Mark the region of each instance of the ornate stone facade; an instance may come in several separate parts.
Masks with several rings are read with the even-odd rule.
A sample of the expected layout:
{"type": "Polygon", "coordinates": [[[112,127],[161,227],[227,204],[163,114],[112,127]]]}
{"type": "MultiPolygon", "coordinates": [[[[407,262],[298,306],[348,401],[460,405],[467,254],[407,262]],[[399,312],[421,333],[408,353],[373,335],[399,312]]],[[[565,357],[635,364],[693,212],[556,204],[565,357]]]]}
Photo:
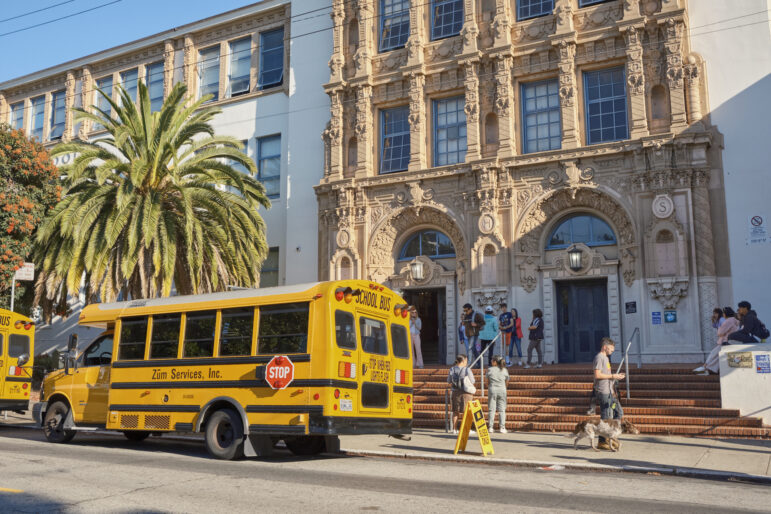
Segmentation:
{"type": "MultiPolygon", "coordinates": [[[[316,189],[320,212],[320,276],[335,279],[339,258],[352,259],[361,277],[402,289],[425,287],[408,280],[407,264],[397,258],[408,236],[426,227],[447,234],[455,248],[455,257],[436,264],[445,278],[453,273],[456,298],[447,297],[448,307],[469,302],[480,307],[506,300],[526,318],[532,308],[543,308],[547,325],[546,360],[558,361],[554,283],[593,278],[606,281],[610,336],[622,338],[641,328],[645,360],[660,360],[675,338],[678,344],[674,360],[700,360],[713,343],[707,322],[718,297],[714,246],[727,237],[709,202],[723,196],[723,185],[709,180],[710,170],[719,169],[718,132],[707,119],[701,57],[690,53],[684,0],[615,0],[580,9],[577,0],[556,0],[553,14],[518,22],[515,0],[465,1],[463,24],[457,36],[431,41],[430,2],[410,2],[410,35],[405,48],[378,53],[378,27],[363,31],[362,13],[380,12],[377,0],[358,0],[353,7],[342,0],[334,0],[335,45],[326,89],[331,99],[330,133],[324,136],[328,157],[323,179],[316,189]],[[588,145],[583,72],[619,66],[624,70],[628,139],[588,145]],[[524,153],[522,84],[549,79],[557,80],[562,143],[556,151],[524,153]],[[591,214],[606,222],[616,236],[613,244],[597,248],[584,246],[581,269],[570,269],[566,255],[549,250],[547,240],[559,221],[572,214],[591,214]],[[433,100],[461,95],[465,103],[467,149],[463,163],[433,167],[435,143],[433,100]],[[378,174],[381,156],[380,109],[408,106],[410,131],[409,166],[403,173],[378,174]],[[343,177],[341,162],[349,140],[357,141],[356,173],[343,177]],[[651,325],[651,312],[679,309],[678,326],[651,325]],[[346,216],[340,216],[340,188],[347,190],[346,216]],[[344,111],[355,112],[354,123],[344,123],[344,111]]],[[[447,361],[456,353],[455,319],[447,322],[447,361]]]]}

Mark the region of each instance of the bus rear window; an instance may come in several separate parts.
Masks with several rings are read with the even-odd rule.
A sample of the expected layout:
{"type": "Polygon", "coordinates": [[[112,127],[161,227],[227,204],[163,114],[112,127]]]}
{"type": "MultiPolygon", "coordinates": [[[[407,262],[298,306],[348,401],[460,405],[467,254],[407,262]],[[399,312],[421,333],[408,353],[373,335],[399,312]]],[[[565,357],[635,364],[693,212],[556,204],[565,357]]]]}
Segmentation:
{"type": "Polygon", "coordinates": [[[199,312],[187,314],[186,319],[185,337],[183,349],[183,357],[189,358],[202,357],[211,357],[213,354],[216,326],[216,312],[211,311],[209,312],[199,312]]]}
{"type": "Polygon", "coordinates": [[[24,354],[29,355],[30,349],[30,343],[29,336],[17,334],[10,334],[9,341],[8,356],[12,358],[16,358],[24,354]]]}
{"type": "Polygon", "coordinates": [[[122,320],[119,347],[119,360],[143,359],[146,342],[147,326],[147,317],[139,318],[126,318],[122,320]]]}
{"type": "Polygon", "coordinates": [[[220,338],[220,356],[238,356],[251,354],[252,338],[254,319],[254,308],[246,309],[231,309],[222,311],[222,326],[220,338]]]}
{"type": "Polygon", "coordinates": [[[383,355],[388,355],[388,351],[386,335],[386,327],[384,322],[364,317],[359,318],[359,325],[363,351],[369,353],[383,355]]]}
{"type": "Polygon", "coordinates": [[[391,327],[391,336],[394,356],[407,359],[410,357],[410,351],[406,328],[404,326],[392,324],[391,327]]]}
{"type": "Polygon", "coordinates": [[[260,307],[258,342],[258,354],[303,353],[307,352],[308,325],[309,319],[309,302],[260,307]]]}
{"type": "Polygon", "coordinates": [[[181,324],[181,314],[154,316],[153,321],[150,354],[149,358],[153,359],[176,358],[178,349],[181,324]]]}
{"type": "Polygon", "coordinates": [[[354,317],[352,313],[336,310],[335,315],[336,340],[338,347],[347,349],[356,350],[356,338],[354,317]]]}

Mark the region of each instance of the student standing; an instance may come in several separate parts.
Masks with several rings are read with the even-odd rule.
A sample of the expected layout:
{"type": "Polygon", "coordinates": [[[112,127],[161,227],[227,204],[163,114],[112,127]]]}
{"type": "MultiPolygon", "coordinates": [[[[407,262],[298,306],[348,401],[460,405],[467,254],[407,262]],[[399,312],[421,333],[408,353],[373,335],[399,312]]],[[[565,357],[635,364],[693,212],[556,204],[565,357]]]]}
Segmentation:
{"type": "Polygon", "coordinates": [[[500,433],[507,433],[505,426],[507,399],[507,383],[510,377],[503,357],[498,354],[492,358],[492,366],[488,368],[487,372],[488,382],[488,399],[489,421],[488,425],[490,433],[494,432],[494,424],[496,411],[500,413],[500,423],[499,425],[500,433]]]}
{"type": "Polygon", "coordinates": [[[474,311],[472,306],[470,303],[466,303],[463,307],[463,313],[461,319],[461,321],[464,325],[465,336],[468,342],[468,345],[471,350],[472,363],[480,353],[481,347],[479,343],[479,332],[484,326],[485,322],[482,314],[474,311]]]}
{"type": "MultiPolygon", "coordinates": [[[[518,357],[519,358],[518,365],[523,366],[522,357],[521,341],[523,338],[521,319],[518,315],[518,310],[512,307],[511,312],[513,323],[512,339],[517,351],[518,357]]],[[[513,364],[513,344],[509,349],[509,362],[513,364]]]]}
{"type": "Polygon", "coordinates": [[[513,326],[514,326],[512,314],[508,312],[506,303],[502,302],[500,305],[500,309],[501,313],[498,318],[499,328],[502,334],[502,338],[504,343],[504,348],[508,350],[506,355],[510,356],[506,358],[505,366],[510,366],[511,362],[510,357],[512,353],[511,349],[511,341],[513,333],[513,326]]]}
{"type": "Polygon", "coordinates": [[[463,385],[464,378],[467,376],[473,385],[474,381],[473,372],[468,367],[468,360],[465,354],[459,354],[456,358],[454,366],[449,370],[447,382],[451,385],[451,401],[453,413],[452,416],[452,434],[458,434],[457,423],[459,417],[465,412],[467,403],[473,399],[473,394],[465,392],[463,385]]]}
{"type": "Polygon", "coordinates": [[[541,343],[544,337],[544,333],[542,315],[542,311],[539,309],[533,309],[533,319],[530,324],[529,329],[529,343],[527,353],[527,362],[524,368],[529,368],[532,361],[532,353],[534,349],[538,357],[538,361],[537,368],[541,368],[543,363],[543,354],[541,346],[541,343]]]}
{"type": "Polygon", "coordinates": [[[416,368],[422,369],[424,365],[422,356],[420,332],[422,328],[422,323],[419,317],[415,306],[411,306],[409,310],[410,314],[410,330],[414,353],[416,368]]]}
{"type": "MultiPolygon", "coordinates": [[[[485,309],[484,321],[484,325],[479,334],[482,350],[483,351],[489,346],[496,337],[498,333],[498,320],[494,315],[492,306],[488,305],[485,309]]],[[[488,366],[492,366],[492,347],[488,352],[488,366]]]]}

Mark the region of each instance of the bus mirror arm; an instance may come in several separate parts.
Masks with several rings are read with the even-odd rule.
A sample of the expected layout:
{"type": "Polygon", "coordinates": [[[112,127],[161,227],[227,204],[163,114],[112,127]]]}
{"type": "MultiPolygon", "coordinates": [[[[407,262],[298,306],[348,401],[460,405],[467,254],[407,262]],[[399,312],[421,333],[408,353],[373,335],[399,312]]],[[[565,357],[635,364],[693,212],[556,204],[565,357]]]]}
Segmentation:
{"type": "Polygon", "coordinates": [[[264,381],[265,379],[265,367],[264,365],[262,366],[258,366],[257,365],[255,374],[256,376],[256,380],[259,381],[264,381]]]}

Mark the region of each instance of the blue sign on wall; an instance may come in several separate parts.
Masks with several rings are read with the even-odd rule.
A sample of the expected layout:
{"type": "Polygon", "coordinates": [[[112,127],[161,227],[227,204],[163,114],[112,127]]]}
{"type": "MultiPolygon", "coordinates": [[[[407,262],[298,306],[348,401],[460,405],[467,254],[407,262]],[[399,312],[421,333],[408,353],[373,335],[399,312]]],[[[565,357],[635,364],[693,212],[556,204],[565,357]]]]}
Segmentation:
{"type": "Polygon", "coordinates": [[[756,373],[771,373],[771,357],[767,354],[755,354],[756,373]]]}
{"type": "Polygon", "coordinates": [[[651,313],[652,317],[652,324],[655,325],[661,325],[662,323],[662,319],[661,312],[653,312],[651,313]]]}
{"type": "Polygon", "coordinates": [[[676,311],[672,310],[669,310],[664,312],[664,319],[665,323],[673,323],[677,322],[677,315],[676,311]]]}

